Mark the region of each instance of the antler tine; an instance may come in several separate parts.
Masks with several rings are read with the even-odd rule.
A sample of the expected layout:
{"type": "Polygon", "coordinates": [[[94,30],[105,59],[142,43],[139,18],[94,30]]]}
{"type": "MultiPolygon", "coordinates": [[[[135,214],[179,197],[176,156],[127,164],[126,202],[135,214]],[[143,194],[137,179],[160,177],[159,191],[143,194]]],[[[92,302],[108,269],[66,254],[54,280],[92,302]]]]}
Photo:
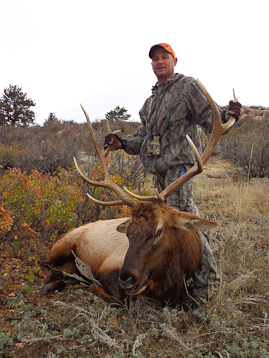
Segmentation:
{"type": "Polygon", "coordinates": [[[225,124],[222,123],[220,113],[216,104],[213,100],[208,92],[201,82],[197,80],[200,88],[207,99],[210,105],[213,112],[214,119],[214,123],[212,133],[208,144],[202,156],[202,160],[204,165],[212,154],[222,134],[226,131],[231,127],[232,127],[235,122],[235,118],[231,117],[228,122],[224,123],[225,124]]]}
{"type": "Polygon", "coordinates": [[[89,117],[87,113],[84,109],[82,105],[80,105],[86,117],[91,138],[93,142],[95,148],[101,161],[105,176],[104,180],[99,182],[100,181],[94,181],[85,176],[81,171],[74,157],[75,166],[78,172],[82,178],[90,184],[95,186],[104,187],[109,189],[113,191],[120,196],[121,200],[106,202],[100,201],[91,197],[90,198],[97,203],[105,206],[116,205],[126,205],[131,207],[135,205],[136,201],[127,196],[125,192],[118,185],[114,183],[110,177],[107,165],[105,158],[100,149],[95,138],[89,117]]]}
{"type": "Polygon", "coordinates": [[[170,195],[177,189],[190,179],[203,171],[203,166],[208,160],[212,154],[222,134],[227,130],[234,124],[235,120],[232,116],[224,125],[221,121],[220,113],[216,104],[211,97],[206,89],[201,82],[197,80],[200,88],[207,99],[210,105],[213,112],[214,120],[213,128],[211,136],[208,144],[202,156],[200,156],[191,139],[187,136],[188,141],[191,146],[193,152],[195,156],[197,163],[188,171],[182,176],[168,186],[160,195],[164,198],[166,198],[170,195]]]}
{"type": "Polygon", "coordinates": [[[130,192],[125,186],[124,189],[127,193],[133,197],[138,200],[145,201],[162,201],[164,202],[165,200],[158,192],[156,188],[154,188],[156,195],[154,196],[141,196],[137,194],[130,192]]]}
{"type": "MultiPolygon", "coordinates": [[[[73,157],[75,165],[76,168],[79,174],[85,181],[94,186],[104,187],[113,190],[112,188],[108,186],[106,181],[94,181],[85,176],[81,170],[80,169],[75,158],[76,157],[73,157]]],[[[105,206],[122,205],[126,205],[126,202],[122,200],[112,201],[107,202],[101,201],[92,197],[88,194],[87,194],[91,200],[98,204],[100,204],[105,206]]]]}
{"type": "Polygon", "coordinates": [[[172,183],[165,189],[159,194],[159,195],[165,199],[169,196],[177,189],[183,185],[186,182],[196,175],[200,174],[203,170],[203,163],[199,153],[193,142],[190,137],[186,135],[189,145],[190,145],[196,160],[196,164],[189,170],[187,172],[172,183]]]}
{"type": "Polygon", "coordinates": [[[234,102],[238,102],[239,101],[239,97],[236,97],[234,88],[233,91],[234,102]]]}
{"type": "Polygon", "coordinates": [[[126,203],[122,200],[118,200],[106,202],[98,200],[99,199],[96,199],[87,193],[87,196],[94,202],[100,205],[107,206],[122,205],[126,205],[126,203]]]}
{"type": "Polygon", "coordinates": [[[88,127],[92,141],[93,141],[94,146],[101,161],[103,169],[104,169],[105,179],[109,177],[109,174],[105,159],[98,145],[95,137],[93,131],[89,117],[87,113],[81,104],[80,104],[83,111],[85,115],[87,121],[88,127]]]}
{"type": "MultiPolygon", "coordinates": [[[[107,127],[108,133],[116,134],[117,133],[121,132],[121,130],[117,130],[112,132],[110,127],[108,119],[106,119],[107,123],[107,127]]],[[[109,155],[110,150],[110,146],[108,146],[103,154],[104,157],[107,157],[108,153],[109,155]]]]}

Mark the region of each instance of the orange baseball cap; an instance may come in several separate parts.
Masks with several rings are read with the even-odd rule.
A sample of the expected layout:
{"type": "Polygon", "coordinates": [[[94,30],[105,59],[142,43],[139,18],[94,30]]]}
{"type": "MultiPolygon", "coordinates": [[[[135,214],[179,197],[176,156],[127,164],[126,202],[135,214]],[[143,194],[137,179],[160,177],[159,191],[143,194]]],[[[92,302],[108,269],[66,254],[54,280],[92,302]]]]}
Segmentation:
{"type": "Polygon", "coordinates": [[[149,57],[152,58],[153,53],[156,49],[161,47],[162,48],[164,49],[171,54],[175,59],[175,54],[171,46],[166,43],[161,43],[157,44],[151,47],[149,54],[149,57]]]}

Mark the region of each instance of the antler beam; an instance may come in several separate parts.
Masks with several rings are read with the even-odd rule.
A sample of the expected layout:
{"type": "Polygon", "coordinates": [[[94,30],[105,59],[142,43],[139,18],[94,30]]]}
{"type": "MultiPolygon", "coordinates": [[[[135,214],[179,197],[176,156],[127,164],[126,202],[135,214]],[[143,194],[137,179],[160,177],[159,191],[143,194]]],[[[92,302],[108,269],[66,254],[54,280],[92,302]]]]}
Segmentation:
{"type": "Polygon", "coordinates": [[[82,105],[80,105],[85,115],[87,121],[89,132],[95,148],[99,157],[101,161],[104,172],[105,177],[103,181],[94,181],[85,176],[82,172],[78,166],[76,159],[74,157],[75,166],[78,172],[82,178],[90,184],[94,186],[104,187],[113,191],[120,196],[121,200],[111,201],[108,202],[100,201],[88,195],[93,201],[97,203],[105,206],[116,205],[126,205],[131,207],[135,205],[136,201],[130,198],[118,185],[114,183],[110,177],[107,165],[105,158],[100,149],[95,138],[89,117],[87,113],[84,109],[82,105]]]}
{"type": "Polygon", "coordinates": [[[219,140],[223,133],[233,126],[235,122],[235,118],[231,117],[228,122],[222,124],[220,113],[216,104],[206,89],[201,82],[197,80],[200,88],[207,99],[211,107],[213,113],[214,119],[213,129],[210,138],[209,142],[204,152],[201,157],[202,165],[198,164],[198,161],[196,157],[197,162],[192,168],[174,182],[167,187],[160,195],[166,198],[174,192],[178,188],[182,186],[183,184],[196,175],[202,172],[203,168],[202,166],[206,163],[212,154],[219,140]]]}
{"type": "MultiPolygon", "coordinates": [[[[210,105],[213,112],[214,120],[213,128],[211,136],[208,144],[202,156],[200,156],[194,144],[188,135],[186,137],[191,148],[194,154],[196,160],[196,164],[182,176],[172,183],[158,195],[154,196],[145,197],[132,194],[134,198],[145,201],[147,200],[151,201],[156,200],[163,201],[186,182],[196,175],[200,174],[203,170],[203,166],[208,160],[212,154],[222,134],[232,126],[235,122],[235,118],[231,117],[224,125],[221,121],[220,113],[216,104],[209,94],[207,90],[199,80],[197,80],[200,88],[207,99],[210,105]]],[[[237,99],[234,92],[234,101],[238,100],[237,99]]]]}

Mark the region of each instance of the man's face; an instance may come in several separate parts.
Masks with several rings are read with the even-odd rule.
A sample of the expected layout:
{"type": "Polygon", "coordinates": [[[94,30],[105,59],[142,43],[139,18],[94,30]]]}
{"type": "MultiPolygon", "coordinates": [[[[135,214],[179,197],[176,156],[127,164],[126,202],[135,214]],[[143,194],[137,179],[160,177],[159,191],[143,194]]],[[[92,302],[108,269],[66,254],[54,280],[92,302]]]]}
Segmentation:
{"type": "Polygon", "coordinates": [[[165,79],[173,75],[174,73],[174,66],[175,66],[177,62],[177,58],[175,58],[164,49],[163,48],[159,48],[154,51],[152,58],[152,67],[154,72],[158,79],[158,83],[162,83],[165,79]]]}

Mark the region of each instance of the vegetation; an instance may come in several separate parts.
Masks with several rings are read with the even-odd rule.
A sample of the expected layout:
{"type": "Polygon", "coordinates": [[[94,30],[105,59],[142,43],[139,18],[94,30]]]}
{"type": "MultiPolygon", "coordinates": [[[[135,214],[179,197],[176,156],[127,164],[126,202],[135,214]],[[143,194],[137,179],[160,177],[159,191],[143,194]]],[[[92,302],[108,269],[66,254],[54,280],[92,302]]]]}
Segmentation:
{"type": "MultiPolygon", "coordinates": [[[[210,298],[193,311],[187,311],[160,306],[157,302],[141,297],[114,308],[90,293],[90,288],[70,279],[66,279],[67,288],[61,292],[45,295],[41,289],[43,282],[38,274],[40,266],[54,242],[65,232],[86,222],[128,215],[127,208],[100,207],[90,202],[86,196],[87,192],[100,199],[112,194],[86,185],[74,170],[72,160],[67,165],[66,158],[70,150],[80,161],[80,166],[93,178],[102,178],[102,169],[95,162],[95,156],[83,125],[53,121],[44,127],[12,128],[8,126],[0,130],[0,157],[1,161],[0,180],[0,249],[1,261],[0,298],[0,357],[36,357],[37,352],[40,357],[83,357],[216,357],[221,358],[254,357],[269,358],[269,325],[268,321],[269,283],[268,259],[269,201],[269,178],[248,178],[237,181],[207,178],[202,175],[195,178],[194,199],[200,210],[201,216],[218,221],[219,225],[209,236],[221,279],[220,285],[210,294],[210,298]],[[43,140],[49,148],[62,149],[57,168],[53,171],[47,164],[37,171],[34,151],[43,140]],[[56,146],[61,140],[61,146],[56,146]],[[76,142],[76,135],[80,140],[76,142]]],[[[143,194],[151,183],[138,165],[138,157],[129,158],[119,151],[108,158],[113,179],[121,186],[125,185],[143,194]]],[[[221,171],[231,167],[230,162],[213,157],[206,166],[205,174],[215,171],[221,171]]],[[[122,129],[123,136],[134,131],[136,124],[118,121],[112,124],[112,130],[122,129]]],[[[100,145],[106,132],[106,122],[92,123],[100,145]]],[[[43,162],[49,164],[49,158],[43,156],[43,162]]]]}
{"type": "Polygon", "coordinates": [[[125,108],[123,107],[120,108],[118,105],[114,110],[111,111],[106,113],[105,116],[106,119],[111,119],[115,121],[116,120],[128,120],[131,116],[125,108]]]}
{"type": "Polygon", "coordinates": [[[52,122],[56,122],[58,123],[62,122],[55,116],[55,113],[51,112],[46,120],[45,119],[44,125],[46,125],[52,122]]]}
{"type": "Polygon", "coordinates": [[[15,85],[15,86],[10,85],[8,88],[4,89],[4,93],[0,101],[0,125],[8,124],[14,126],[23,125],[21,126],[26,126],[34,123],[35,119],[35,114],[30,108],[36,105],[32,99],[28,99],[26,93],[23,93],[21,88],[15,85]]]}
{"type": "MultiPolygon", "coordinates": [[[[9,126],[3,126],[0,130],[0,164],[5,168],[20,168],[30,174],[32,170],[37,170],[43,173],[48,173],[52,175],[61,168],[67,169],[72,167],[74,163],[73,157],[79,158],[84,157],[84,162],[95,161],[95,152],[88,133],[87,125],[70,122],[63,122],[55,120],[47,120],[44,126],[33,126],[25,128],[16,128],[9,126]]],[[[117,123],[111,123],[111,130],[119,129],[123,131],[120,135],[124,136],[135,131],[139,124],[134,122],[129,122],[117,121],[117,123]]],[[[106,121],[92,123],[100,147],[103,146],[104,137],[107,132],[107,128],[106,121]]],[[[135,159],[139,168],[138,157],[135,159]]],[[[126,165],[120,171],[124,172],[126,165]]],[[[122,157],[122,153],[119,153],[119,157],[122,157]]]]}
{"type": "Polygon", "coordinates": [[[269,130],[269,121],[262,121],[258,122],[251,118],[248,119],[241,122],[239,121],[236,128],[233,129],[229,134],[222,137],[221,144],[221,155],[232,163],[235,167],[243,168],[250,178],[258,177],[261,178],[269,177],[269,138],[268,134],[269,130]]]}

